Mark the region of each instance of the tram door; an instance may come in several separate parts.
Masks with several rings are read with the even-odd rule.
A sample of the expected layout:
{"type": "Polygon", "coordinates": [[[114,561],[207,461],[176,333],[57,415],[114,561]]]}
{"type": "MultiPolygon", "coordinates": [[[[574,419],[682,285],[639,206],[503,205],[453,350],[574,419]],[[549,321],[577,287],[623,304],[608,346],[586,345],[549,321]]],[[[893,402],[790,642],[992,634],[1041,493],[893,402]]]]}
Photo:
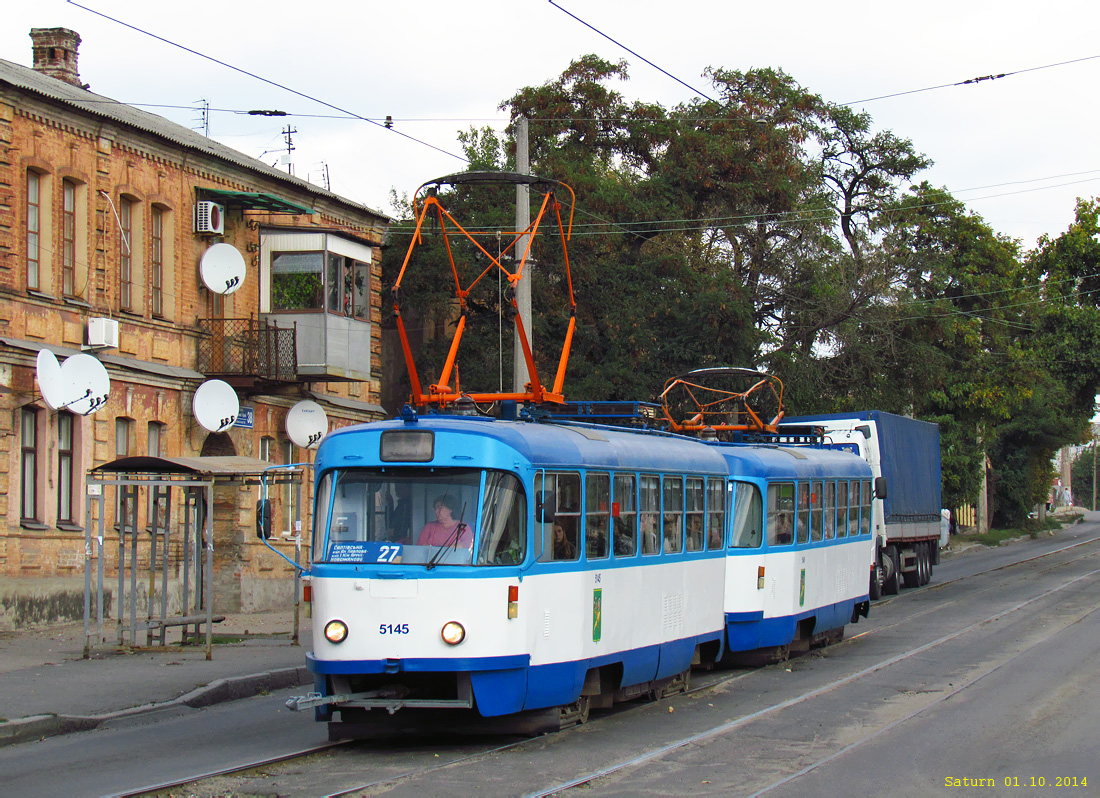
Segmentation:
{"type": "Polygon", "coordinates": [[[765,608],[765,595],[768,591],[767,566],[763,547],[764,533],[764,522],[763,501],[760,489],[757,485],[748,482],[732,481],[727,488],[731,508],[730,541],[727,559],[727,612],[751,614],[758,617],[765,608]]]}

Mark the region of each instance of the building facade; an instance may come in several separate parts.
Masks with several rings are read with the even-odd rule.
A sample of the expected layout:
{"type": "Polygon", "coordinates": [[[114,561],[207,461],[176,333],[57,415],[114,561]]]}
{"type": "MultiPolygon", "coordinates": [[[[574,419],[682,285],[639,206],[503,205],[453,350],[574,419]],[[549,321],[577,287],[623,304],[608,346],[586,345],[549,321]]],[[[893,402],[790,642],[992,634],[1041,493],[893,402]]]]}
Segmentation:
{"type": "MultiPolygon", "coordinates": [[[[384,215],[268,166],[165,119],[92,93],[80,80],[77,64],[78,35],[65,29],[34,30],[34,69],[0,59],[0,458],[7,464],[0,474],[0,629],[79,619],[84,608],[85,545],[86,514],[83,483],[90,468],[136,454],[167,457],[234,454],[273,464],[308,462],[312,453],[289,438],[285,418],[294,404],[309,398],[325,408],[330,429],[380,417],[380,247],[388,220],[384,215]],[[105,367],[111,383],[107,399],[85,416],[45,402],[35,366],[43,349],[63,363],[78,353],[91,354],[105,367]],[[210,432],[197,421],[192,405],[196,388],[212,377],[232,385],[242,413],[227,432],[210,432]],[[217,285],[223,264],[208,254],[215,245],[230,245],[244,262],[244,275],[232,286],[217,285]]],[[[291,571],[255,535],[256,487],[220,489],[214,511],[218,570],[215,611],[252,611],[292,600],[291,571]]],[[[311,493],[308,472],[300,499],[288,488],[273,496],[274,544],[293,556],[294,519],[300,515],[308,531],[311,493]]],[[[124,510],[116,499],[105,511],[107,535],[117,535],[124,510]]],[[[140,529],[155,527],[148,499],[134,501],[140,529]]]]}

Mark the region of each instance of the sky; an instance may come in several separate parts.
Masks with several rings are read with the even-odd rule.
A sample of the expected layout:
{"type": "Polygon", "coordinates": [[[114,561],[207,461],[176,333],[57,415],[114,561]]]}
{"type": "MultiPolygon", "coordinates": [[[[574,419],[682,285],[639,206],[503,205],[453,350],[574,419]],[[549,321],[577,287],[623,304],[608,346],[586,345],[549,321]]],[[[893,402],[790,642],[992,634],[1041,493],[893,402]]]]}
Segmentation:
{"type": "Polygon", "coordinates": [[[874,129],[891,129],[936,163],[916,177],[947,188],[994,228],[1031,249],[1040,235],[1056,236],[1072,224],[1075,198],[1100,196],[1100,4],[1093,0],[926,0],[920,4],[883,0],[851,0],[842,4],[803,0],[653,2],[649,0],[418,0],[409,3],[339,0],[304,2],[236,0],[214,4],[150,3],[146,0],[40,0],[32,4],[7,1],[0,36],[0,59],[31,66],[31,27],[67,27],[81,34],[79,73],[93,92],[150,110],[189,128],[201,129],[200,99],[210,105],[209,136],[244,153],[285,169],[284,126],[293,127],[291,165],[296,175],[324,186],[326,168],[332,191],[392,215],[391,192],[410,194],[425,181],[464,169],[457,131],[488,125],[500,131],[508,122],[497,106],[521,88],[550,82],[582,54],[627,61],[631,80],[614,85],[627,99],[674,105],[714,90],[702,75],[706,68],[779,67],[812,92],[871,114],[874,129]],[[286,118],[249,116],[251,109],[278,109],[295,114],[286,118]],[[957,86],[962,80],[1003,73],[1004,78],[957,86]],[[374,121],[339,119],[345,111],[374,121]],[[394,121],[393,131],[380,124],[388,114],[394,121]]]}

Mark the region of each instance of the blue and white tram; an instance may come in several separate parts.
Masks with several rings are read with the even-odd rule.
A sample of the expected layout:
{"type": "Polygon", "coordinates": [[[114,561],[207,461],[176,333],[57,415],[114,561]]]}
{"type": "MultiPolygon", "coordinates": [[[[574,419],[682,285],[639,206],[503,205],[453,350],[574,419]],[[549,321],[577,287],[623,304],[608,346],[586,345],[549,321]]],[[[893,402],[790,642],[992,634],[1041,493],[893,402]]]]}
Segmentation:
{"type": "Polygon", "coordinates": [[[720,450],[688,438],[600,427],[427,415],[340,429],[323,440],[315,464],[317,487],[311,573],[314,637],[308,663],[315,676],[315,693],[297,707],[313,706],[334,738],[367,732],[380,716],[399,726],[420,710],[467,709],[469,715],[489,718],[525,712],[541,729],[584,719],[589,706],[608,706],[615,700],[678,688],[694,662],[717,659],[724,641],[723,585],[726,578],[727,464],[720,450]]]}
{"type": "Polygon", "coordinates": [[[873,554],[869,525],[870,469],[862,459],[845,453],[811,448],[719,444],[673,435],[596,426],[435,415],[346,427],[324,438],[315,461],[317,484],[311,572],[314,639],[307,663],[315,676],[315,693],[296,702],[296,708],[314,707],[334,738],[368,733],[374,726],[420,728],[435,723],[434,711],[450,710],[449,726],[460,727],[466,719],[518,717],[510,727],[528,730],[554,728],[585,719],[589,707],[683,688],[691,665],[718,661],[728,654],[832,640],[867,605],[867,567],[873,554]]]}
{"type": "Polygon", "coordinates": [[[811,447],[721,446],[729,468],[733,506],[724,593],[727,650],[742,660],[755,661],[757,652],[783,659],[790,650],[805,650],[812,643],[838,642],[847,623],[866,617],[869,606],[866,574],[875,554],[871,528],[871,470],[864,461],[847,453],[811,447]]]}

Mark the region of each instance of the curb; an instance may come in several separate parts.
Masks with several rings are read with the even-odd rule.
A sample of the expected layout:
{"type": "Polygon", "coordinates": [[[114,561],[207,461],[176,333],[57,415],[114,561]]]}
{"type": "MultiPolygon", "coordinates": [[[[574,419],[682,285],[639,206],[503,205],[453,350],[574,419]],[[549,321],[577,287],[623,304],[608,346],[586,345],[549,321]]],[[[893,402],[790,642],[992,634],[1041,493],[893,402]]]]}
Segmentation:
{"type": "Polygon", "coordinates": [[[174,708],[200,709],[222,703],[255,696],[277,690],[313,684],[313,675],[304,665],[249,675],[219,679],[172,700],[152,703],[117,711],[87,716],[61,715],[41,715],[0,722],[0,748],[62,735],[95,729],[101,725],[110,722],[174,708]]]}

